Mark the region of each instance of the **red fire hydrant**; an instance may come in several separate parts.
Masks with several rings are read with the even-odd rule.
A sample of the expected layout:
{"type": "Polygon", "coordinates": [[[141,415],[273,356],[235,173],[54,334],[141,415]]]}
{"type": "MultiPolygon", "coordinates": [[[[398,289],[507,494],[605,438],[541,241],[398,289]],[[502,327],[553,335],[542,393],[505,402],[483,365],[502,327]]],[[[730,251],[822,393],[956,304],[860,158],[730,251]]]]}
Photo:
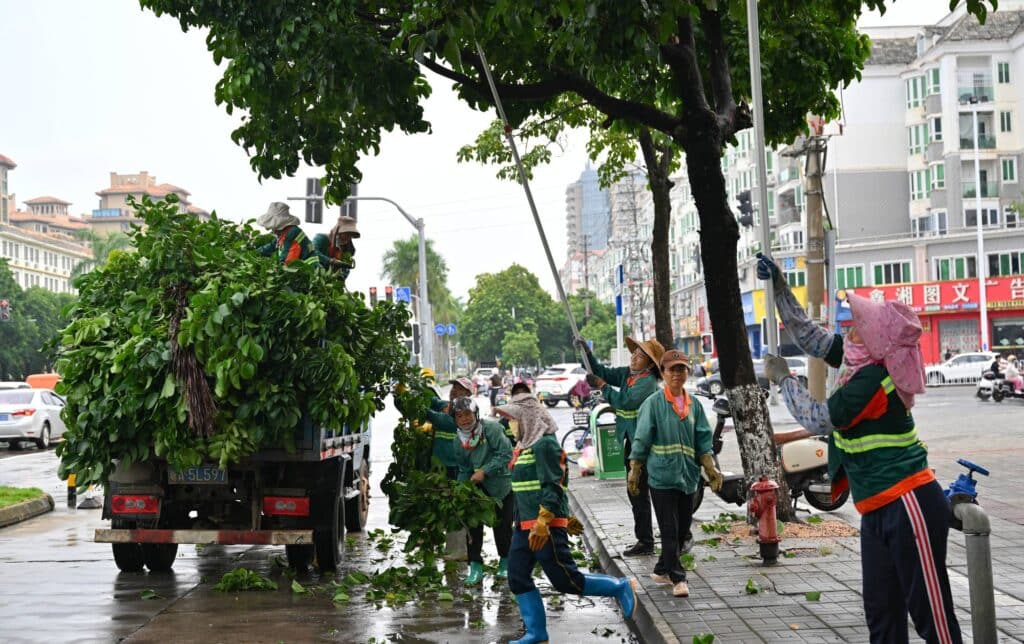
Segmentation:
{"type": "Polygon", "coordinates": [[[758,539],[760,554],[765,565],[770,565],[777,562],[781,537],[777,534],[776,509],[778,484],[764,476],[758,481],[752,485],[751,490],[755,496],[749,502],[748,507],[749,513],[758,518],[758,539]]]}

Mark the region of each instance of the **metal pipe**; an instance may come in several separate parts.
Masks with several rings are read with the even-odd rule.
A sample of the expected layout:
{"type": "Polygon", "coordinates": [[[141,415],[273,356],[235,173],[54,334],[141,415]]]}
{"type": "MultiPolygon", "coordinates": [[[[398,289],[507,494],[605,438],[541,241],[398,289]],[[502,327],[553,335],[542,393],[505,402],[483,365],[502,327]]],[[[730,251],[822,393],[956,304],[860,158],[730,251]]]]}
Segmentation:
{"type": "MultiPolygon", "coordinates": [[[[766,157],[765,142],[765,128],[761,74],[761,65],[757,0],[747,0],[748,39],[752,96],[752,107],[754,122],[755,151],[757,156],[758,186],[758,196],[760,203],[760,221],[761,252],[767,255],[771,255],[770,226],[767,204],[768,198],[767,175],[765,164],[766,157]]],[[[774,287],[771,280],[766,280],[765,285],[765,313],[767,342],[769,353],[778,354],[778,327],[775,315],[774,287]]],[[[773,406],[779,403],[774,387],[770,387],[770,401],[773,406]]]]}
{"type": "MultiPolygon", "coordinates": [[[[496,109],[502,122],[505,135],[518,170],[520,182],[524,189],[529,206],[549,264],[559,297],[562,303],[568,319],[573,338],[581,337],[569,304],[535,203],[533,197],[528,178],[517,149],[512,133],[512,129],[507,118],[482,47],[477,41],[476,47],[485,75],[495,103],[496,109]]],[[[592,370],[586,351],[581,351],[582,361],[587,370],[592,370]]]]}
{"type": "Polygon", "coordinates": [[[969,590],[972,620],[972,634],[975,642],[998,642],[994,596],[994,588],[989,537],[991,530],[989,518],[982,507],[973,503],[953,503],[953,515],[962,522],[966,548],[969,590]]]}

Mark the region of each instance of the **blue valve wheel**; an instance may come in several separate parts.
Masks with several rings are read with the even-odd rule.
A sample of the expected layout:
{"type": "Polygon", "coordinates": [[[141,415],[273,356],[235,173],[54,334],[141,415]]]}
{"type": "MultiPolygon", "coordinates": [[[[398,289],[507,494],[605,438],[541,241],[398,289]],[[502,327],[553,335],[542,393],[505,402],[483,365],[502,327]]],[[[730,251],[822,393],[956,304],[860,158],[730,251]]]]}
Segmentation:
{"type": "Polygon", "coordinates": [[[982,475],[989,476],[990,472],[985,468],[967,460],[962,458],[957,459],[957,463],[965,467],[972,472],[976,472],[982,475]]]}

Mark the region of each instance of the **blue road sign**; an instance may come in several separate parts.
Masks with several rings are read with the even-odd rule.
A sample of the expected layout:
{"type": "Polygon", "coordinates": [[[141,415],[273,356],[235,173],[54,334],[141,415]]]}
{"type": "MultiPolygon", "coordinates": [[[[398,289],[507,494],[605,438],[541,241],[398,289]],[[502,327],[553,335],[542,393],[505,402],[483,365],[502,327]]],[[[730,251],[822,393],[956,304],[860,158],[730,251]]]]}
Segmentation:
{"type": "Polygon", "coordinates": [[[796,259],[791,257],[783,258],[782,263],[783,261],[783,270],[796,270],[796,259]]]}
{"type": "Polygon", "coordinates": [[[394,293],[395,301],[400,302],[411,303],[411,288],[399,286],[395,289],[394,293]]]}
{"type": "Polygon", "coordinates": [[[455,324],[451,323],[447,325],[446,330],[447,334],[453,336],[456,334],[457,328],[455,324]]]}
{"type": "Polygon", "coordinates": [[[435,325],[435,334],[439,336],[444,336],[446,333],[446,325],[442,324],[443,323],[439,323],[435,325]]]}

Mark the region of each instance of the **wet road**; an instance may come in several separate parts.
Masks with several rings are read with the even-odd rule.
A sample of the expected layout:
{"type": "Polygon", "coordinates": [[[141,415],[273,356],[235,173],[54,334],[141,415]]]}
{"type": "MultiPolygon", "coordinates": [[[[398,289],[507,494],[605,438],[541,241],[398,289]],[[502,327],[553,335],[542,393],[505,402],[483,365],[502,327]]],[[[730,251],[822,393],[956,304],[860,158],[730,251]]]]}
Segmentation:
{"type": "MultiPolygon", "coordinates": [[[[173,573],[120,573],[113,564],[109,545],[92,543],[93,529],[107,526],[97,510],[67,510],[64,484],[56,478],[57,459],[52,450],[13,452],[1,449],[0,484],[39,487],[52,495],[58,505],[53,513],[0,530],[0,640],[7,642],[376,642],[503,642],[521,635],[519,612],[505,584],[496,588],[488,575],[482,588],[462,589],[462,564],[446,576],[455,601],[379,607],[364,599],[365,590],[352,591],[349,605],[335,606],[327,580],[312,572],[302,573],[295,579],[312,593],[296,594],[291,591],[292,582],[278,562],[284,548],[232,546],[180,546],[173,573]],[[212,588],[224,573],[242,565],[278,581],[277,592],[219,593],[212,588]]],[[[375,529],[387,529],[387,505],[378,485],[389,460],[394,411],[390,408],[375,419],[372,455],[374,494],[366,533],[350,535],[346,543],[346,563],[338,578],[356,570],[368,573],[403,564],[398,544],[385,550],[368,534],[375,529]]],[[[612,599],[564,597],[564,603],[548,600],[548,627],[553,641],[635,641],[612,599]]],[[[485,560],[497,560],[489,532],[485,539],[485,560]]],[[[561,423],[569,423],[569,410],[563,406],[554,412],[561,423]]],[[[537,583],[548,594],[545,579],[537,583]]]]}

